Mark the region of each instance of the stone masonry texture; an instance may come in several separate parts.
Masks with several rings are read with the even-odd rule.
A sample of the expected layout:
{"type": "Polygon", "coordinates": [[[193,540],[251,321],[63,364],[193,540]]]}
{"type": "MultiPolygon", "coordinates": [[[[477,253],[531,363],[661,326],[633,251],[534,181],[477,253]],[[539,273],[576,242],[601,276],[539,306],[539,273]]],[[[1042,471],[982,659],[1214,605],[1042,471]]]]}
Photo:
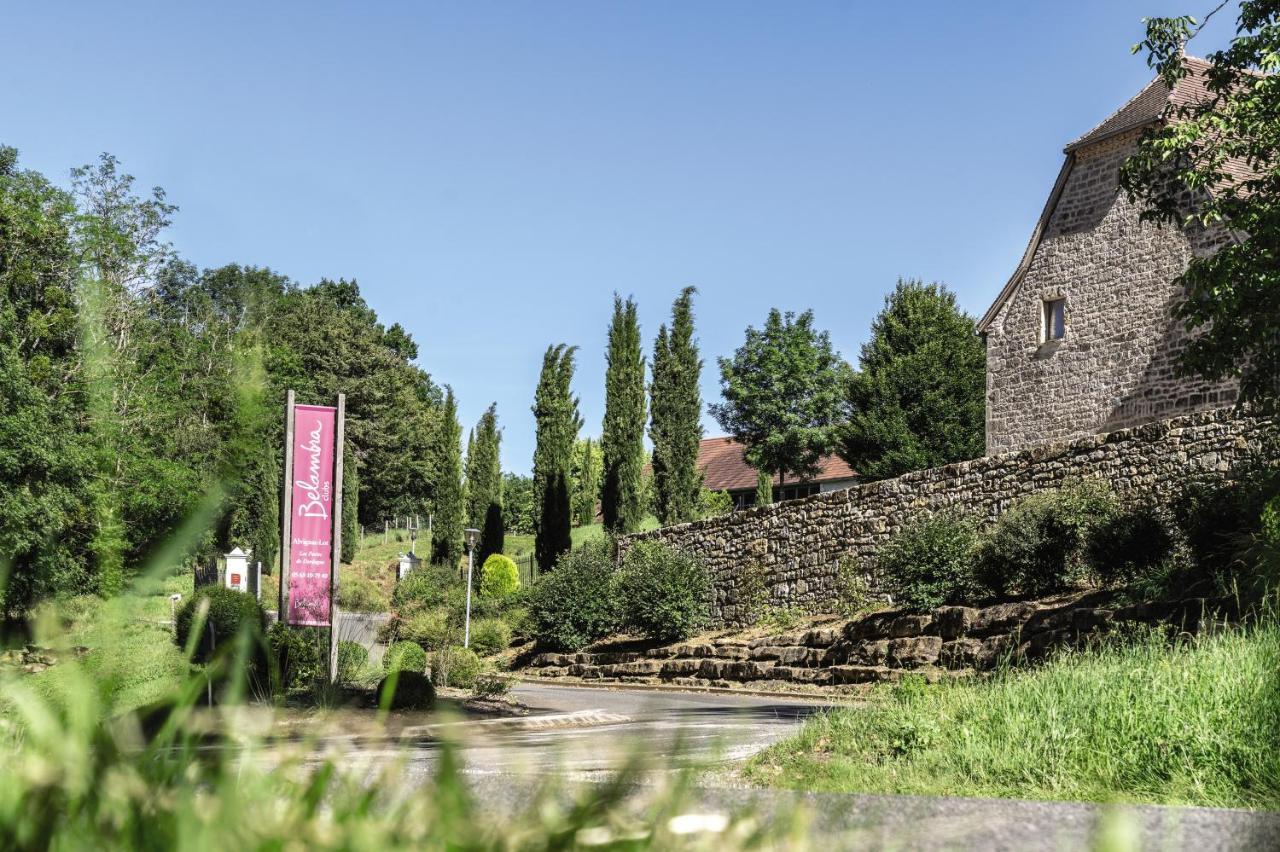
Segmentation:
{"type": "Polygon", "coordinates": [[[629,536],[619,542],[623,550],[636,540],[659,540],[704,560],[714,580],[713,620],[719,626],[744,626],[750,615],[746,592],[749,575],[763,578],[771,604],[828,612],[836,600],[836,577],[842,560],[854,560],[855,568],[866,575],[872,592],[878,590],[873,561],[878,548],[916,514],[946,509],[960,510],[991,521],[1019,498],[1076,479],[1096,478],[1110,483],[1122,500],[1171,497],[1199,476],[1221,477],[1246,458],[1259,452],[1278,434],[1275,421],[1232,409],[1220,409],[911,473],[900,477],[629,536]]]}
{"type": "Polygon", "coordinates": [[[1119,190],[1119,167],[1135,148],[1139,130],[1077,150],[1058,201],[1049,213],[1041,239],[1020,282],[987,329],[987,454],[991,454],[1117,429],[1232,404],[1238,392],[1235,380],[1213,382],[1179,375],[1177,365],[1189,333],[1171,314],[1181,295],[1176,279],[1193,255],[1210,254],[1225,238],[1221,233],[1177,229],[1140,222],[1140,208],[1119,190]],[[1041,343],[1043,301],[1065,298],[1066,330],[1063,340],[1041,343]]]}

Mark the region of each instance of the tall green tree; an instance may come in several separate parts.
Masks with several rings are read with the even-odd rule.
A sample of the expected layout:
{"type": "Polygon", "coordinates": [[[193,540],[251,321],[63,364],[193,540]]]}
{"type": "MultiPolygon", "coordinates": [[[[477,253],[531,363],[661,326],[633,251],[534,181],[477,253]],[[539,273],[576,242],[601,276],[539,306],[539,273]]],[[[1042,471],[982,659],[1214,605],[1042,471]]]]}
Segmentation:
{"type": "Polygon", "coordinates": [[[656,512],[662,524],[667,525],[694,520],[699,516],[703,476],[697,466],[699,448],[702,438],[700,385],[702,364],[694,334],[692,303],[695,287],[686,287],[673,303],[670,332],[666,324],[662,325],[655,340],[650,389],[651,419],[649,433],[653,444],[652,465],[656,512]]]}
{"type": "Polygon", "coordinates": [[[569,485],[573,448],[583,421],[579,414],[577,398],[572,395],[571,388],[576,348],[561,345],[549,346],[545,354],[533,408],[536,426],[536,443],[533,464],[533,489],[536,508],[535,556],[541,569],[550,571],[562,554],[571,548],[571,509],[569,485]]]}
{"type": "Polygon", "coordinates": [[[71,242],[74,210],[73,199],[36,172],[19,169],[16,150],[0,146],[0,400],[0,587],[0,616],[18,617],[35,601],[54,594],[81,594],[97,588],[89,544],[95,535],[92,511],[94,459],[87,422],[87,401],[77,340],[79,321],[76,297],[77,264],[71,242]]]}
{"type": "Polygon", "coordinates": [[[511,532],[526,535],[534,534],[536,530],[536,507],[531,477],[512,473],[505,473],[503,477],[503,496],[502,509],[504,529],[511,532]]]}
{"type": "Polygon", "coordinates": [[[464,493],[461,442],[461,427],[458,420],[456,399],[451,387],[446,386],[444,403],[439,426],[434,435],[429,455],[436,478],[435,489],[432,502],[432,558],[434,562],[456,568],[463,551],[463,534],[466,510],[464,493]]]}
{"type": "Polygon", "coordinates": [[[501,432],[497,423],[495,402],[484,413],[475,427],[467,459],[467,511],[468,525],[482,531],[479,547],[480,565],[490,554],[502,552],[505,538],[502,520],[502,475],[500,463],[501,432]]]}
{"type": "MultiPolygon", "coordinates": [[[[1280,217],[1280,92],[1275,74],[1280,70],[1280,3],[1275,0],[1244,0],[1240,4],[1235,37],[1226,49],[1208,53],[1204,99],[1177,99],[1167,110],[1162,123],[1144,134],[1136,152],[1122,167],[1121,184],[1131,199],[1145,204],[1144,219],[1176,228],[1219,229],[1228,239],[1215,253],[1193,255],[1178,282],[1186,292],[1173,314],[1191,334],[1182,361],[1184,372],[1213,380],[1238,376],[1242,401],[1271,405],[1280,394],[1280,217]]],[[[1189,72],[1184,53],[1202,26],[1191,16],[1147,18],[1146,37],[1133,51],[1146,51],[1147,61],[1171,89],[1189,72]]]]}
{"type": "Polygon", "coordinates": [[[773,476],[762,470],[758,472],[756,493],[755,496],[755,505],[767,505],[773,503],[773,489],[772,484],[773,476]]]}
{"type": "Polygon", "coordinates": [[[972,318],[959,309],[955,295],[941,284],[900,279],[872,324],[871,336],[860,352],[859,369],[847,382],[848,421],[838,429],[838,452],[863,478],[880,479],[982,456],[985,448],[985,351],[972,318]]]}
{"type": "Polygon", "coordinates": [[[358,461],[349,441],[344,441],[343,475],[342,488],[343,499],[341,523],[342,524],[341,561],[348,563],[353,561],[358,550],[360,542],[360,526],[358,518],[359,478],[358,461]]]}
{"type": "Polygon", "coordinates": [[[601,442],[603,468],[601,491],[601,510],[605,528],[617,534],[637,532],[644,517],[640,479],[644,463],[645,389],[645,366],[636,303],[631,299],[623,300],[615,294],[614,312],[608,333],[605,409],[601,442]]]}
{"type": "Polygon", "coordinates": [[[788,475],[802,480],[816,475],[820,458],[831,452],[843,402],[843,390],[849,368],[831,347],[828,333],[814,329],[812,312],[782,314],[773,308],[763,329],[747,328],[745,344],[730,358],[719,358],[723,402],[709,406],[723,429],[746,447],[745,458],[756,469],[785,479],[788,475]]]}
{"type": "Polygon", "coordinates": [[[585,526],[594,523],[600,490],[602,465],[602,453],[599,443],[588,438],[579,441],[575,449],[571,474],[572,488],[572,512],[574,523],[579,526],[585,526]]]}

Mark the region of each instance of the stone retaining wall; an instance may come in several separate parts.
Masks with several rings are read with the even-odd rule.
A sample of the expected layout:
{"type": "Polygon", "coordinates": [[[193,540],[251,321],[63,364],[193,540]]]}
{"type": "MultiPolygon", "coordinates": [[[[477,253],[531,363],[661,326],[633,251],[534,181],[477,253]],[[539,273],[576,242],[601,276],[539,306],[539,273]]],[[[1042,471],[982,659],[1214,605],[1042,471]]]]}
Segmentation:
{"type": "Polygon", "coordinates": [[[1080,477],[1105,479],[1126,499],[1172,495],[1196,475],[1223,476],[1277,433],[1274,421],[1223,409],[1060,443],[954,464],[799,500],[749,509],[729,515],[633,535],[622,540],[623,549],[636,540],[657,539],[701,558],[711,571],[714,586],[713,619],[716,625],[744,626],[750,616],[745,586],[747,569],[754,566],[765,582],[772,604],[829,612],[835,600],[837,571],[841,560],[853,559],[868,576],[872,593],[877,592],[872,560],[878,548],[914,514],[953,507],[992,520],[1018,498],[1080,477]]]}
{"type": "Polygon", "coordinates": [[[543,653],[533,658],[528,674],[544,677],[566,677],[617,682],[661,682],[685,686],[716,686],[790,684],[822,686],[894,681],[911,672],[932,681],[990,670],[1004,657],[1016,662],[1036,661],[1057,648],[1079,646],[1118,625],[1166,625],[1175,631],[1197,634],[1213,624],[1234,622],[1240,616],[1237,601],[1228,598],[1117,605],[1114,593],[1094,593],[976,608],[948,606],[920,615],[897,610],[875,612],[845,622],[750,640],[732,637],[697,643],[683,643],[640,651],[604,651],[570,654],[543,653]]]}

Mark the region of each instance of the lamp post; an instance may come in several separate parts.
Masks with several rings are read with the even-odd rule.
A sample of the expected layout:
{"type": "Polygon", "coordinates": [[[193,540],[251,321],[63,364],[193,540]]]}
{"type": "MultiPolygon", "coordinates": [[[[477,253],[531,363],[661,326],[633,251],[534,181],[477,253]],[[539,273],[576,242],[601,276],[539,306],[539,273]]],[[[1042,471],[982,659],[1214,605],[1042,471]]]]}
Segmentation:
{"type": "Polygon", "coordinates": [[[464,530],[466,547],[468,552],[468,564],[466,598],[466,607],[464,627],[464,648],[469,647],[469,634],[472,588],[472,581],[474,550],[479,534],[479,530],[474,528],[468,528],[464,530]]]}

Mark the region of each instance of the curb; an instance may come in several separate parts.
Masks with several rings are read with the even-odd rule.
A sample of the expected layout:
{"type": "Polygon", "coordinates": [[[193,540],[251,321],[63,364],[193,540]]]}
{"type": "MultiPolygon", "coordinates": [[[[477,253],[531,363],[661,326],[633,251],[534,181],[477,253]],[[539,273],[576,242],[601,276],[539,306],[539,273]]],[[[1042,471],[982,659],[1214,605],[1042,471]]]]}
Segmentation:
{"type": "Polygon", "coordinates": [[[653,683],[632,683],[574,680],[563,678],[548,678],[528,676],[515,676],[517,683],[567,688],[601,689],[619,691],[690,693],[695,694],[703,693],[775,698],[836,706],[852,706],[865,703],[862,699],[850,696],[826,696],[820,694],[718,687],[708,686],[703,687],[653,683]]]}

